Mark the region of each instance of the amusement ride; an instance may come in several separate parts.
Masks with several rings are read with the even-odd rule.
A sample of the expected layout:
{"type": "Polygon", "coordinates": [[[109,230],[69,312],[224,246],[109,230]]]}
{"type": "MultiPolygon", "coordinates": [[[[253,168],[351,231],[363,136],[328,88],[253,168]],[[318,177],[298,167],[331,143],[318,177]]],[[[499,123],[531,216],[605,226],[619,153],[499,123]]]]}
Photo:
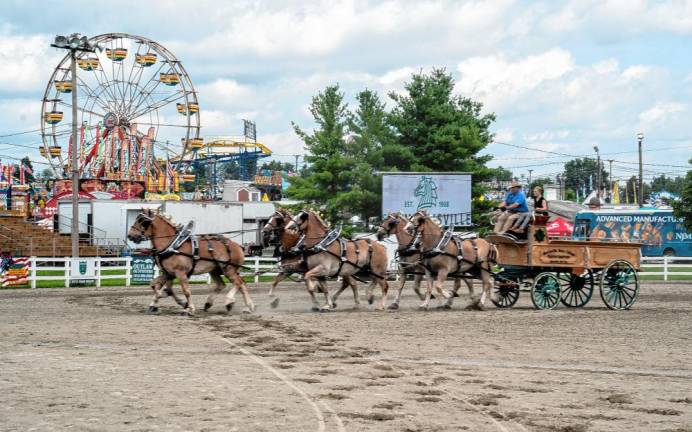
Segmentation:
{"type": "MultiPolygon", "coordinates": [[[[70,129],[72,106],[70,94],[74,90],[70,68],[70,55],[65,55],[54,69],[44,92],[41,113],[42,144],[39,148],[40,154],[47,159],[56,179],[66,178],[71,169],[71,152],[77,150],[80,178],[101,181],[131,181],[144,182],[148,192],[177,191],[180,183],[199,182],[195,174],[201,166],[211,165],[213,169],[207,171],[207,180],[218,181],[216,165],[235,161],[242,168],[272,153],[266,146],[257,142],[254,123],[246,121],[244,138],[216,137],[206,142],[201,135],[200,106],[196,89],[186,69],[170,50],[148,38],[122,33],[110,33],[91,37],[88,44],[99,48],[94,52],[76,52],[78,70],[77,79],[78,144],[72,142],[70,129]]],[[[250,180],[251,172],[241,168],[241,180],[250,180]]]]}

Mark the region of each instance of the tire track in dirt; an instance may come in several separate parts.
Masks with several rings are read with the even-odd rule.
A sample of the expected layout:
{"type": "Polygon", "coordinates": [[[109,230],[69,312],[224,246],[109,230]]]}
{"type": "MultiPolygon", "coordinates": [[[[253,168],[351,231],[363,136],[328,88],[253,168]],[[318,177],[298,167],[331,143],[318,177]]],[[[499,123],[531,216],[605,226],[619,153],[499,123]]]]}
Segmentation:
{"type": "Polygon", "coordinates": [[[319,406],[322,405],[332,416],[339,432],[345,432],[344,425],[339,417],[329,405],[322,401],[315,401],[289,378],[266,362],[261,358],[251,352],[242,346],[226,338],[220,337],[222,341],[235,348],[243,354],[278,378],[282,382],[300,395],[312,408],[318,421],[318,426],[317,431],[324,432],[326,428],[326,424],[323,413],[319,406]]]}

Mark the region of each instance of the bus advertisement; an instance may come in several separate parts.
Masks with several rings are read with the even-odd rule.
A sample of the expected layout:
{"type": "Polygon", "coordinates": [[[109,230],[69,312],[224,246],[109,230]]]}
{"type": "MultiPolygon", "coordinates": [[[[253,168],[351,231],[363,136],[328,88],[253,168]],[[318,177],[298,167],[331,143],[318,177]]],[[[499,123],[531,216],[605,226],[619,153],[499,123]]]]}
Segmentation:
{"type": "Polygon", "coordinates": [[[596,210],[581,211],[576,214],[573,237],[580,239],[590,238],[604,240],[642,242],[642,256],[692,256],[692,234],[685,229],[682,219],[674,217],[672,210],[645,209],[639,210],[617,210],[602,209],[596,210]]]}

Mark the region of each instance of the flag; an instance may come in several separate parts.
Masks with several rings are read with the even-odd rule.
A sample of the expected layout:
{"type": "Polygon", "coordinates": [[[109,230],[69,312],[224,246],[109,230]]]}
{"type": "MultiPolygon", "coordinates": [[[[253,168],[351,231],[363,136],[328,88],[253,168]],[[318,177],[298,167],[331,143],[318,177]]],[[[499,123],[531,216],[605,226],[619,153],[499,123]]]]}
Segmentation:
{"type": "Polygon", "coordinates": [[[25,174],[24,165],[22,164],[20,164],[19,171],[19,181],[21,185],[24,185],[25,183],[25,174]]]}
{"type": "Polygon", "coordinates": [[[614,182],[612,188],[612,204],[620,204],[619,188],[619,184],[618,182],[614,182]]]}

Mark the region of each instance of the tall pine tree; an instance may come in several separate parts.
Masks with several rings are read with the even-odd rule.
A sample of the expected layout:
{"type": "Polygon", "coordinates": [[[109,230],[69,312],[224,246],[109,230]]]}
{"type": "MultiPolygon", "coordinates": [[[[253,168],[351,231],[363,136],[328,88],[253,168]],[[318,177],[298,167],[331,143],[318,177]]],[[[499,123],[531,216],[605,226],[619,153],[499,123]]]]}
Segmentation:
{"type": "Polygon", "coordinates": [[[352,185],[354,162],[347,150],[346,137],[348,118],[347,105],[344,101],[344,96],[338,85],[332,85],[313,97],[309,108],[317,127],[311,132],[305,131],[293,122],[294,130],[304,143],[307,154],[304,159],[310,164],[303,176],[289,177],[290,185],[286,192],[290,198],[317,205],[322,207],[328,219],[334,222],[343,220],[347,215],[348,209],[341,198],[342,194],[349,191],[352,185]]]}
{"type": "Polygon", "coordinates": [[[421,73],[413,74],[410,81],[405,85],[405,94],[390,93],[390,97],[396,104],[390,115],[390,121],[396,132],[400,144],[411,156],[410,163],[399,167],[401,170],[447,172],[452,171],[472,173],[472,196],[477,198],[473,200],[473,219],[475,224],[489,225],[486,215],[491,204],[478,198],[485,192],[481,182],[493,178],[495,171],[484,165],[493,158],[487,155],[483,156],[478,154],[492,141],[493,136],[489,129],[495,118],[494,114],[482,114],[482,103],[454,94],[454,78],[443,69],[433,69],[430,74],[421,73]]]}

